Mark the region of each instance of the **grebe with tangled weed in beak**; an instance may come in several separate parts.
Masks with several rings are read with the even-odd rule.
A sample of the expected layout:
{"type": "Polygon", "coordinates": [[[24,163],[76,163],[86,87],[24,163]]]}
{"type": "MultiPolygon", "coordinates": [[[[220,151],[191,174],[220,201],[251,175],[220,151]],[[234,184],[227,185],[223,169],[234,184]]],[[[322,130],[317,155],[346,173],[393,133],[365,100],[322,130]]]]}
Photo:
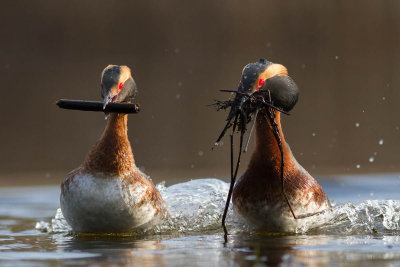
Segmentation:
{"type": "MultiPolygon", "coordinates": [[[[259,62],[249,64],[244,67],[237,91],[223,90],[234,93],[235,97],[227,101],[218,101],[214,104],[218,110],[230,108],[226,125],[216,142],[217,145],[228,129],[232,127],[231,140],[231,184],[222,220],[223,227],[226,235],[225,220],[231,196],[235,211],[251,224],[261,229],[271,231],[287,231],[296,225],[296,220],[310,217],[321,213],[331,208],[330,202],[321,187],[313,177],[297,162],[284,138],[280,120],[281,113],[287,114],[296,105],[298,98],[298,87],[288,75],[287,69],[282,65],[273,63],[261,58],[259,62]],[[256,147],[246,171],[236,182],[236,178],[243,146],[243,137],[249,123],[252,123],[249,138],[254,126],[256,133],[256,147]],[[233,166],[233,135],[236,130],[240,131],[240,137],[239,154],[235,170],[233,166]]],[[[243,150],[247,150],[248,139],[243,150]]]]}

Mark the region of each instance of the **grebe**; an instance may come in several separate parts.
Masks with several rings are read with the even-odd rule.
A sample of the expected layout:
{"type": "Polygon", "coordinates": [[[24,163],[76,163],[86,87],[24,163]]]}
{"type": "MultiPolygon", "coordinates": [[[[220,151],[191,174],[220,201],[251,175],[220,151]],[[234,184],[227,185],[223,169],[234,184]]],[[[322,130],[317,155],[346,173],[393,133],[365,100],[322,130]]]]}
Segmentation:
{"type": "MultiPolygon", "coordinates": [[[[127,232],[137,229],[147,228],[162,221],[168,213],[164,201],[152,182],[136,167],[127,133],[127,115],[113,113],[108,117],[105,129],[100,139],[90,150],[81,166],[69,173],[62,183],[60,201],[62,213],[74,232],[127,232]]],[[[135,96],[137,92],[136,84],[131,75],[130,67],[125,66],[109,65],[103,71],[101,77],[101,94],[104,100],[104,107],[111,102],[130,102],[135,96]]]]}
{"type": "Polygon", "coordinates": [[[283,65],[272,63],[262,58],[260,61],[246,65],[243,71],[237,94],[239,100],[240,94],[250,96],[262,93],[268,101],[266,105],[251,114],[255,123],[256,139],[256,147],[246,171],[238,180],[233,189],[232,199],[234,210],[254,226],[266,230],[290,231],[300,220],[330,209],[331,206],[327,196],[314,178],[297,162],[284,138],[280,120],[281,111],[285,113],[291,110],[298,101],[298,87],[289,76],[287,70],[283,65]],[[284,157],[283,181],[281,181],[281,168],[282,158],[278,140],[279,138],[284,157]]]}

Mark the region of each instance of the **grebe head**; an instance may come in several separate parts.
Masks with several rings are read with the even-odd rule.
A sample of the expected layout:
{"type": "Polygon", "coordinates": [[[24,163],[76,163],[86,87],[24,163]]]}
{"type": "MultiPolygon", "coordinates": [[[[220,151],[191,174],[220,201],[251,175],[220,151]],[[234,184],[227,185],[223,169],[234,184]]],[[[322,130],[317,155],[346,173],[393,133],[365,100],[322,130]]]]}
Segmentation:
{"type": "Polygon", "coordinates": [[[254,92],[254,86],[256,85],[256,81],[258,81],[260,74],[261,74],[265,71],[268,66],[272,64],[272,63],[264,59],[260,59],[258,62],[250,63],[245,66],[242,71],[242,76],[238,86],[238,91],[244,93],[250,93],[254,92]]]}
{"type": "Polygon", "coordinates": [[[234,97],[224,101],[217,100],[213,105],[219,110],[224,109],[230,109],[227,119],[226,125],[217,139],[216,143],[217,145],[231,126],[234,133],[237,128],[241,133],[241,137],[245,133],[247,129],[246,125],[253,121],[252,129],[258,113],[260,112],[263,116],[267,114],[270,121],[274,121],[275,113],[280,112],[287,114],[297,103],[299,92],[297,85],[288,75],[287,69],[283,65],[273,63],[265,59],[260,59],[259,61],[247,64],[243,69],[242,74],[237,91],[231,90],[221,90],[221,91],[233,93],[234,97]]]}
{"type": "Polygon", "coordinates": [[[104,100],[104,104],[103,108],[105,108],[108,103],[112,102],[119,103],[132,101],[135,97],[137,93],[137,87],[135,82],[132,77],[130,68],[126,66],[108,65],[103,71],[101,77],[101,95],[104,100]]]}
{"type": "Polygon", "coordinates": [[[297,103],[299,92],[297,85],[288,75],[287,70],[283,65],[273,63],[261,58],[258,62],[250,63],[245,66],[242,72],[242,76],[238,88],[238,92],[249,94],[261,93],[265,100],[274,106],[288,113],[295,105],[297,103]]]}

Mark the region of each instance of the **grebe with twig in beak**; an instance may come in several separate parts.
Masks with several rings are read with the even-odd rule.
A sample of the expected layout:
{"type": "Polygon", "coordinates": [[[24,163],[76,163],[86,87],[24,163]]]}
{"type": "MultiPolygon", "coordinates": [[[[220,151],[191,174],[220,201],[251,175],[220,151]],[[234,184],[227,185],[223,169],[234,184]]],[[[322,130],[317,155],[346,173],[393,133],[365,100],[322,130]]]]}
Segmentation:
{"type": "MultiPolygon", "coordinates": [[[[92,148],[87,155],[82,165],[68,174],[61,186],[61,195],[60,200],[62,213],[69,224],[75,232],[105,233],[130,232],[136,229],[147,228],[162,221],[168,214],[164,201],[152,182],[136,167],[127,133],[127,114],[112,113],[108,118],[106,127],[100,139],[92,148]]],[[[136,95],[137,89],[129,67],[125,66],[109,65],[103,70],[101,78],[101,94],[104,100],[104,108],[110,103],[122,103],[132,101],[136,95]]]]}

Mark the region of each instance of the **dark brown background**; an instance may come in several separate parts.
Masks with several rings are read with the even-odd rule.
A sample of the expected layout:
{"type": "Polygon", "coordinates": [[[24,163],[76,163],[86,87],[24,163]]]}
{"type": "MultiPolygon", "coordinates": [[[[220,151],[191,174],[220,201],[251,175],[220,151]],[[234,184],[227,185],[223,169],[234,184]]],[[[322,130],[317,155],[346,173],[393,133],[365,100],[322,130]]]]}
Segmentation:
{"type": "MultiPolygon", "coordinates": [[[[399,149],[400,145],[399,116],[400,55],[399,51],[400,1],[217,1],[19,1],[4,1],[0,2],[0,79],[1,93],[0,170],[3,185],[7,179],[13,182],[45,178],[46,183],[59,183],[67,171],[79,165],[88,149],[99,138],[105,123],[103,114],[60,110],[53,103],[60,98],[100,100],[99,85],[100,73],[107,64],[125,64],[131,67],[140,91],[138,101],[142,106],[142,113],[129,117],[129,133],[137,163],[156,180],[218,176],[227,177],[229,168],[229,147],[225,145],[214,151],[209,150],[223,126],[226,113],[218,113],[206,105],[217,99],[228,98],[218,89],[235,89],[244,65],[261,57],[285,65],[300,88],[300,100],[290,117],[284,116],[284,131],[296,158],[314,175],[328,174],[378,172],[396,172],[400,170],[399,149]],[[384,140],[383,146],[378,144],[380,138],[384,140]],[[368,162],[372,155],[375,162],[368,162]]],[[[246,154],[242,171],[250,154],[246,154]]]]}

